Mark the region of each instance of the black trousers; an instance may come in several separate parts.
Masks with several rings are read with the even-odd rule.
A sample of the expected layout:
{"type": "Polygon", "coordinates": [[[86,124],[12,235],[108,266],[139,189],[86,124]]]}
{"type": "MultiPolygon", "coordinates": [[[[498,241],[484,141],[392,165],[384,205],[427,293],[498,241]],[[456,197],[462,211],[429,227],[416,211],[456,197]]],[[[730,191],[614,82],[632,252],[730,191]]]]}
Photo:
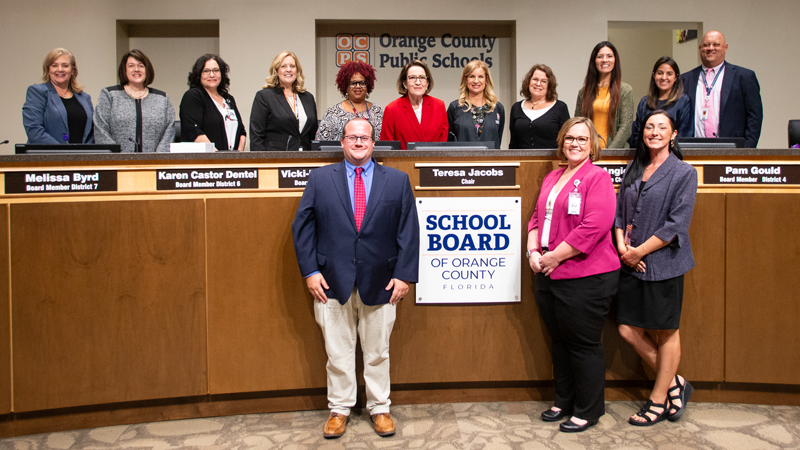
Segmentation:
{"type": "Polygon", "coordinates": [[[552,339],[552,356],[556,397],[555,406],[568,411],[578,418],[595,421],[604,414],[604,384],[606,367],[602,344],[602,333],[604,325],[604,318],[609,312],[611,301],[617,290],[619,278],[619,270],[576,279],[554,280],[541,274],[536,274],[535,295],[540,314],[552,339]]]}

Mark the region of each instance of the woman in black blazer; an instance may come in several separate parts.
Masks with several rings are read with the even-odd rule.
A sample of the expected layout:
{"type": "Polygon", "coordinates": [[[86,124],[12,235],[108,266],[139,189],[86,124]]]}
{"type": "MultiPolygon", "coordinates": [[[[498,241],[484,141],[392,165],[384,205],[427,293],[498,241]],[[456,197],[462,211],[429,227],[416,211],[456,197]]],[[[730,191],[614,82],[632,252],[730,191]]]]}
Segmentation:
{"type": "Polygon", "coordinates": [[[233,150],[244,151],[246,133],[242,119],[234,99],[228,92],[230,81],[228,77],[229,66],[217,55],[205,54],[198,59],[188,77],[189,90],[184,94],[180,106],[179,115],[181,122],[181,137],[184,142],[212,142],[217,150],[233,150]]]}
{"type": "Polygon", "coordinates": [[[250,151],[262,151],[311,150],[311,142],[316,134],[318,125],[315,101],[313,95],[305,90],[302,68],[295,54],[289,51],[284,51],[277,55],[271,64],[270,73],[262,90],[256,94],[251,111],[250,124],[251,140],[250,151]]]}

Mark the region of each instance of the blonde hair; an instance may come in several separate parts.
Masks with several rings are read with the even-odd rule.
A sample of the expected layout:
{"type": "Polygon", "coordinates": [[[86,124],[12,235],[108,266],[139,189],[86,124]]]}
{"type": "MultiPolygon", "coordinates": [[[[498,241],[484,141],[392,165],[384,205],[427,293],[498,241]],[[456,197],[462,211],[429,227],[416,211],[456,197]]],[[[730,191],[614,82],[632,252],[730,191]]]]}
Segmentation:
{"type": "Polygon", "coordinates": [[[568,160],[564,151],[565,139],[567,133],[574,125],[583,124],[588,127],[590,134],[590,146],[591,150],[590,157],[590,161],[594,162],[600,160],[601,154],[600,139],[591,119],[579,116],[567,120],[559,131],[557,139],[558,144],[557,155],[561,158],[562,162],[568,160]]]}
{"type": "Polygon", "coordinates": [[[497,97],[494,92],[493,87],[493,81],[488,66],[485,62],[478,60],[472,60],[464,67],[461,78],[460,87],[459,106],[466,106],[465,111],[471,109],[473,105],[469,102],[469,92],[467,84],[468,77],[477,69],[483,69],[485,74],[485,87],[483,92],[483,96],[486,102],[490,107],[488,112],[493,112],[497,102],[497,97]]]}
{"type": "Polygon", "coordinates": [[[50,67],[55,61],[55,60],[64,55],[68,56],[72,68],[72,72],[69,83],[69,88],[72,92],[77,93],[83,92],[83,86],[79,85],[76,79],[78,74],[78,69],[74,55],[69,51],[63,48],[56,48],[49,52],[43,61],[43,73],[42,82],[49,83],[51,82],[49,73],[50,67]]]}
{"type": "Polygon", "coordinates": [[[261,88],[272,88],[280,86],[280,83],[278,75],[278,70],[286,57],[290,56],[294,59],[297,71],[296,78],[292,86],[293,91],[299,93],[305,92],[304,82],[305,80],[303,74],[302,67],[296,55],[290,51],[283,51],[276,56],[270,66],[269,76],[266,79],[266,84],[261,88]]]}

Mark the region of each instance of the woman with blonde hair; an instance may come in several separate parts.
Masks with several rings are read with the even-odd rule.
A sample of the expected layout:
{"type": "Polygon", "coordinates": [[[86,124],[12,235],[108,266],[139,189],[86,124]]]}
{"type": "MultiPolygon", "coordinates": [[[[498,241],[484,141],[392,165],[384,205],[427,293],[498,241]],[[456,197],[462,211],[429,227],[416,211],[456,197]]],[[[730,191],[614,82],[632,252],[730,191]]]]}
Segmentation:
{"type": "Polygon", "coordinates": [[[251,151],[265,151],[310,150],[312,141],[317,131],[318,126],[315,100],[312,94],[305,89],[302,67],[296,55],[290,51],[283,51],[275,57],[270,67],[270,74],[261,90],[255,96],[250,117],[251,151]]]}
{"type": "Polygon", "coordinates": [[[447,112],[449,128],[449,136],[448,140],[462,142],[494,142],[494,149],[500,149],[505,122],[505,114],[503,105],[497,101],[497,97],[494,92],[494,86],[489,67],[485,62],[478,60],[473,60],[464,67],[461,78],[460,87],[460,95],[458,99],[450,103],[447,112]]]}
{"type": "Polygon", "coordinates": [[[44,61],[42,83],[29,86],[22,110],[24,127],[30,144],[49,144],[94,143],[93,126],[93,108],[90,95],[85,93],[77,81],[78,71],[74,54],[63,48],[57,48],[48,53],[44,61]]]}

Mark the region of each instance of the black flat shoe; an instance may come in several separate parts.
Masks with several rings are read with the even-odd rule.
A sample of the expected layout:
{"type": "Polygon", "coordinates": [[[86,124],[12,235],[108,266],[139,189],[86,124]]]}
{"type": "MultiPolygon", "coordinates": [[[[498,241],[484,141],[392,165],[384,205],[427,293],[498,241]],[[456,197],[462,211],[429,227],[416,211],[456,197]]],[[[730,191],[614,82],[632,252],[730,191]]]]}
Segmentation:
{"type": "Polygon", "coordinates": [[[555,411],[551,409],[547,409],[541,413],[541,419],[546,422],[555,422],[563,419],[569,416],[571,416],[571,412],[567,412],[566,410],[562,409],[558,411],[555,411]]]}
{"type": "Polygon", "coordinates": [[[668,416],[668,420],[674,422],[681,418],[681,417],[685,411],[686,407],[693,392],[693,386],[684,377],[684,384],[680,385],[680,378],[676,374],[676,385],[669,389],[668,393],[669,395],[669,404],[671,409],[675,409],[676,411],[668,416]],[[681,407],[678,407],[673,404],[673,400],[681,400],[681,407]],[[677,394],[671,393],[676,390],[678,390],[677,394]]]}
{"type": "Polygon", "coordinates": [[[588,420],[584,425],[579,425],[575,423],[570,420],[568,420],[560,424],[559,428],[561,432],[569,433],[573,433],[582,432],[593,426],[599,422],[596,420],[588,420]]]}
{"type": "Polygon", "coordinates": [[[633,417],[629,418],[629,423],[635,426],[646,427],[651,426],[668,418],[669,412],[669,403],[668,399],[664,404],[654,404],[652,400],[648,399],[645,405],[633,416],[637,416],[643,419],[643,421],[635,420],[633,417]],[[658,412],[652,409],[654,407],[659,408],[663,408],[663,412],[658,412]],[[655,416],[652,420],[647,414],[655,416]]]}

